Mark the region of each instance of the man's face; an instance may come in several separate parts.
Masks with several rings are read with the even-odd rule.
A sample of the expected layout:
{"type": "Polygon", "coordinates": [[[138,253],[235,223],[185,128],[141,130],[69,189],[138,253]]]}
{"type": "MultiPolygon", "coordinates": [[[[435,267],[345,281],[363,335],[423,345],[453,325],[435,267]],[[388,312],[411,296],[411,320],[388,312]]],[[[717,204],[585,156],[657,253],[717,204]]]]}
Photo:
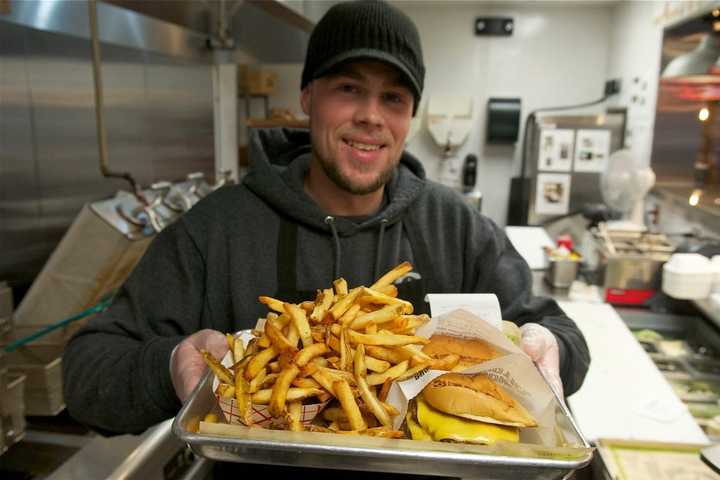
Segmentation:
{"type": "Polygon", "coordinates": [[[402,153],[412,116],[414,98],[411,91],[402,83],[400,73],[392,67],[380,62],[364,61],[348,64],[336,73],[315,79],[301,92],[301,104],[304,112],[309,115],[313,155],[329,178],[341,189],[354,194],[367,194],[378,190],[390,179],[402,153]]]}

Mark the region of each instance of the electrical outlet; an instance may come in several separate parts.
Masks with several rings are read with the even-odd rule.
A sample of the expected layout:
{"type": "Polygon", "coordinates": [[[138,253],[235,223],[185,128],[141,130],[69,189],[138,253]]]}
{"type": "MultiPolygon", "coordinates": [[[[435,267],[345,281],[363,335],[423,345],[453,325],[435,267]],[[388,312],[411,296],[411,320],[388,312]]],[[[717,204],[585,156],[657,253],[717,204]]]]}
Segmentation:
{"type": "Polygon", "coordinates": [[[605,82],[605,88],[604,92],[606,96],[614,95],[620,93],[621,87],[621,79],[612,79],[605,82]]]}

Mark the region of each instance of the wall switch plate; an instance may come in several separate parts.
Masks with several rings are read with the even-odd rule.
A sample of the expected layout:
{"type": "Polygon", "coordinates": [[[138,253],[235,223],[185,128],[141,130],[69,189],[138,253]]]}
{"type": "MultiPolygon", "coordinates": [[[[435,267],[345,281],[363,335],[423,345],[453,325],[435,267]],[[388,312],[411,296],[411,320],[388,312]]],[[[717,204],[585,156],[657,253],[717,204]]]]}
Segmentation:
{"type": "Polygon", "coordinates": [[[512,35],[514,28],[514,20],[509,17],[476,17],[474,25],[475,35],[480,36],[492,35],[497,36],[508,36],[512,35]]]}

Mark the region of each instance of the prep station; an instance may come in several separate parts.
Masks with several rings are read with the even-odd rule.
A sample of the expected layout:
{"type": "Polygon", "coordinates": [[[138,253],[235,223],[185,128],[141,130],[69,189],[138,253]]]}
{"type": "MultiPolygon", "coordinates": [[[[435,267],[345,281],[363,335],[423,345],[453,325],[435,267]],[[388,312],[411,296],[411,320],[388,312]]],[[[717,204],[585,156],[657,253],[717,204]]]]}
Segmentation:
{"type": "Polygon", "coordinates": [[[584,334],[593,360],[582,388],[555,408],[576,446],[595,448],[587,457],[568,459],[467,458],[443,444],[443,453],[366,447],[361,440],[275,449],[259,432],[256,444],[217,447],[183,442],[194,433],[183,430],[208,405],[195,406],[139,435],[102,436],[77,422],[67,413],[63,396],[62,355],[68,340],[89,318],[105,308],[156,235],[216,189],[242,181],[249,165],[248,133],[252,128],[309,126],[297,97],[309,31],[334,2],[267,0],[139,1],[129,0],[0,0],[0,273],[0,479],[211,479],[214,459],[233,448],[264,463],[324,466],[325,454],[345,462],[331,466],[372,470],[367,476],[383,478],[383,472],[449,473],[468,478],[555,478],[645,480],[718,478],[709,465],[720,456],[706,448],[720,443],[720,175],[717,104],[720,99],[720,3],[614,0],[591,2],[392,2],[419,26],[427,70],[426,90],[407,137],[407,149],[421,160],[429,178],[458,191],[468,203],[498,224],[532,269],[534,293],[555,298],[584,334]]]}

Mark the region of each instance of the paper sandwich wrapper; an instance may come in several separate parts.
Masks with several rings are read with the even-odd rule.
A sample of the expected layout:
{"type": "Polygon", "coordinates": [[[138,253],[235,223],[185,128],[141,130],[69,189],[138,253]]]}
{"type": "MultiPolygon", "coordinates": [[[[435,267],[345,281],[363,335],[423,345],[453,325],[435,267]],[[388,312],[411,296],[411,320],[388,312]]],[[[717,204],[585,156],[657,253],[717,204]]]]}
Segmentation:
{"type": "MultiPolygon", "coordinates": [[[[500,353],[500,357],[474,366],[458,373],[484,373],[503,388],[532,414],[538,422],[538,427],[520,429],[520,443],[531,443],[550,447],[557,446],[555,413],[556,397],[530,358],[506,337],[501,330],[465,310],[458,309],[433,318],[430,322],[417,330],[416,335],[429,338],[434,334],[439,334],[469,338],[479,338],[490,344],[500,353]]],[[[394,428],[399,429],[404,421],[409,402],[421,392],[426,385],[436,378],[449,372],[438,370],[429,370],[403,381],[393,383],[388,395],[387,401],[401,412],[394,420],[394,428]]]]}
{"type": "MultiPolygon", "coordinates": [[[[271,426],[281,428],[287,425],[285,418],[274,418],[269,414],[269,405],[252,405],[252,421],[253,425],[267,428],[271,426]]],[[[215,394],[224,416],[228,423],[233,424],[244,424],[240,418],[236,400],[233,398],[225,398],[215,394]]],[[[307,427],[329,402],[329,400],[321,403],[302,405],[302,411],[301,422],[307,427]]],[[[241,339],[245,347],[253,337],[248,331],[242,331],[237,337],[241,339]]],[[[221,363],[226,367],[230,368],[232,365],[232,357],[230,351],[223,358],[221,363]]],[[[213,381],[212,391],[215,392],[220,382],[216,376],[213,381]]]]}

